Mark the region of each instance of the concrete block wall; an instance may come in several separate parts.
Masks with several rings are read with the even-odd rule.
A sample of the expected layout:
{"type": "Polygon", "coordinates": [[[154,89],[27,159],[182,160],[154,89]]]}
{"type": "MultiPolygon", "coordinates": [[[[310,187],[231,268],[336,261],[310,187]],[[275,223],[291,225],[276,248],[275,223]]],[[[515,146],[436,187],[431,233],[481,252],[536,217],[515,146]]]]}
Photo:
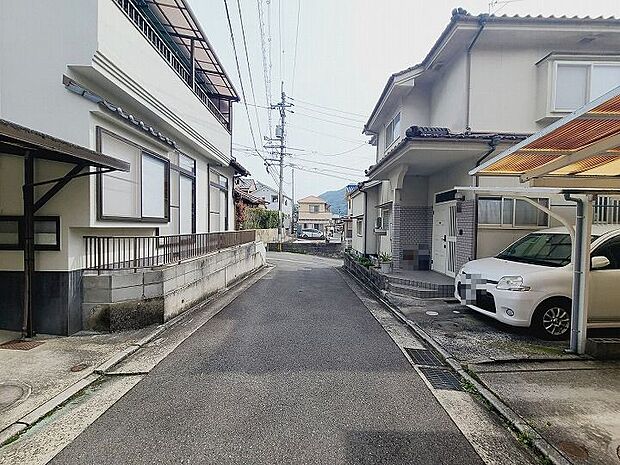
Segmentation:
{"type": "Polygon", "coordinates": [[[476,227],[475,222],[475,199],[466,200],[458,202],[456,219],[457,225],[456,256],[456,265],[455,269],[457,273],[463,265],[469,261],[474,259],[475,250],[475,231],[476,227]]]}
{"type": "Polygon", "coordinates": [[[99,275],[85,274],[83,280],[82,324],[85,329],[106,330],[112,331],[142,327],[152,324],[160,324],[191,308],[204,300],[209,296],[227,287],[244,276],[266,265],[266,251],[263,242],[254,242],[214,252],[198,258],[159,268],[133,271],[111,272],[99,275]]]}
{"type": "Polygon", "coordinates": [[[393,255],[399,257],[399,262],[400,268],[415,270],[426,270],[430,269],[430,264],[432,236],[432,208],[425,206],[406,206],[398,205],[394,207],[395,213],[394,218],[394,239],[393,244],[394,250],[393,255]],[[398,215],[398,222],[395,220],[398,215]]]}

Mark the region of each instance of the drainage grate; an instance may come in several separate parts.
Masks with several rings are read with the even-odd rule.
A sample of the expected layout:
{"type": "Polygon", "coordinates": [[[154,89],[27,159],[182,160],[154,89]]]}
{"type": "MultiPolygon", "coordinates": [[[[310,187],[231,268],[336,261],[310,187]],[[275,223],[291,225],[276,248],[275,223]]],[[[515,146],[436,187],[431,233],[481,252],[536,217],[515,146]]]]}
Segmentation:
{"type": "Polygon", "coordinates": [[[461,391],[462,389],[459,379],[454,373],[446,369],[429,367],[421,367],[420,369],[430,383],[435,389],[446,390],[452,390],[461,391]]]}
{"type": "Polygon", "coordinates": [[[0,349],[19,350],[24,350],[22,351],[30,350],[44,343],[41,341],[31,341],[13,340],[2,344],[0,344],[0,349]]]}
{"type": "Polygon", "coordinates": [[[443,364],[435,354],[429,350],[423,349],[405,348],[405,350],[410,357],[416,365],[438,366],[442,366],[443,364]]]}

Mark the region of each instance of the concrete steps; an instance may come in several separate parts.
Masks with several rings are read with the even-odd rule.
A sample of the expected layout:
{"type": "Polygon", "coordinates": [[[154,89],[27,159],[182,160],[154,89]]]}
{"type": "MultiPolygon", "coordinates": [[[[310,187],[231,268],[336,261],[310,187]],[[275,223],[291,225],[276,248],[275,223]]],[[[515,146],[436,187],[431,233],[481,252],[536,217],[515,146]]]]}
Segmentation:
{"type": "Polygon", "coordinates": [[[586,345],[586,353],[598,359],[605,360],[620,360],[620,338],[588,338],[586,345]]]}
{"type": "MultiPolygon", "coordinates": [[[[389,291],[395,294],[425,299],[436,298],[451,297],[453,292],[451,289],[449,293],[446,289],[435,289],[409,285],[405,284],[395,284],[390,281],[389,287],[389,291]]],[[[428,283],[420,283],[424,285],[428,283]]]]}

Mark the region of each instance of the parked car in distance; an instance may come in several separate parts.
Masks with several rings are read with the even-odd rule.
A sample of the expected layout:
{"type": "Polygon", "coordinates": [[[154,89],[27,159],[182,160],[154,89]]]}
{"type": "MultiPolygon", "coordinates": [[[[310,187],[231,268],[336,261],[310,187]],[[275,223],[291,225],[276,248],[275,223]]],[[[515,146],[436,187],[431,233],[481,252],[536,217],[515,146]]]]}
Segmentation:
{"type": "MultiPolygon", "coordinates": [[[[560,227],[533,232],[516,241],[495,257],[480,259],[466,263],[455,277],[455,296],[471,309],[512,326],[530,327],[542,338],[555,340],[566,339],[570,333],[572,284],[571,239],[566,228],[560,227]]],[[[620,225],[592,225],[592,235],[588,327],[620,327],[620,225]]]]}
{"type": "Polygon", "coordinates": [[[301,230],[299,237],[300,237],[304,239],[324,239],[325,237],[322,231],[312,228],[306,228],[301,230]]]}

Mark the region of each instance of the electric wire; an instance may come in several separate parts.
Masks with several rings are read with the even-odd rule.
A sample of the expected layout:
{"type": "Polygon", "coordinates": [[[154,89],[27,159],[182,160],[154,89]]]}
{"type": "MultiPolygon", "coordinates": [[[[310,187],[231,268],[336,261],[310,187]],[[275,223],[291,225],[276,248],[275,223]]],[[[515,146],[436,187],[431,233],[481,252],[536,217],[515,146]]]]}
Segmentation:
{"type": "Polygon", "coordinates": [[[304,103],[307,105],[309,105],[327,110],[330,110],[336,112],[347,114],[364,118],[367,116],[359,113],[351,112],[335,108],[317,104],[297,98],[298,97],[289,97],[291,100],[299,102],[304,103]]]}
{"type": "Polygon", "coordinates": [[[291,93],[295,93],[294,92],[296,73],[297,58],[298,44],[300,25],[301,1],[302,0],[298,0],[296,33],[294,49],[293,64],[292,78],[291,89],[291,93]]]}

